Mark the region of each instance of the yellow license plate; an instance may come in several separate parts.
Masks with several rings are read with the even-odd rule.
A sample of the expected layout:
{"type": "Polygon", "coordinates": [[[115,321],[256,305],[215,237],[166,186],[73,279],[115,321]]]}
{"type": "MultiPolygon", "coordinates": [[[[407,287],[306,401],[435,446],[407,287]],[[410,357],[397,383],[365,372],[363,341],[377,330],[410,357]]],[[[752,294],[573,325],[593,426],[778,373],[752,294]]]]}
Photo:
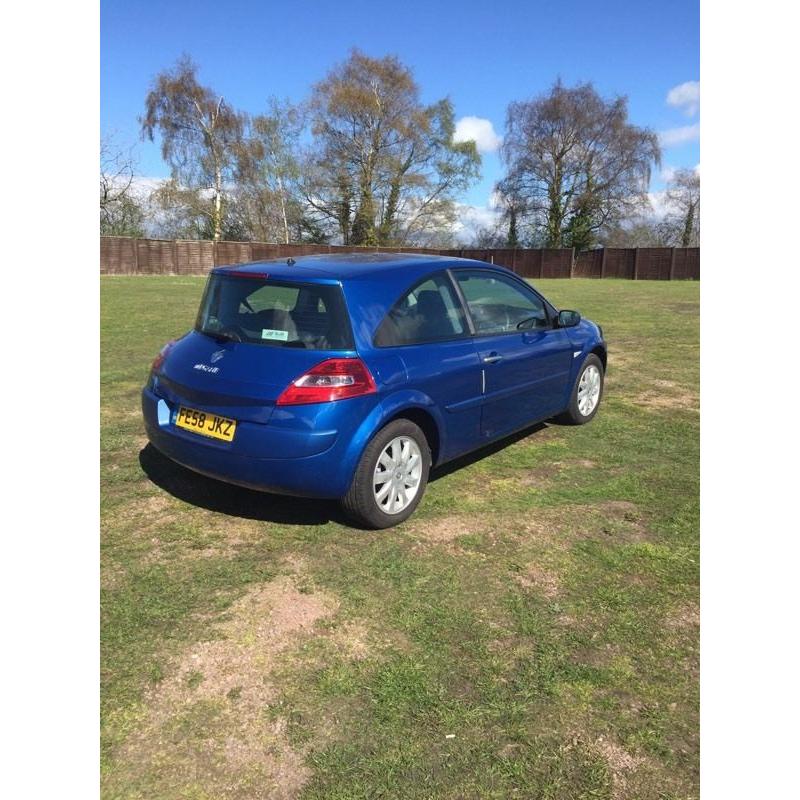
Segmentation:
{"type": "Polygon", "coordinates": [[[177,426],[193,432],[210,437],[227,441],[233,441],[236,425],[236,421],[225,417],[180,406],[175,422],[177,426]]]}

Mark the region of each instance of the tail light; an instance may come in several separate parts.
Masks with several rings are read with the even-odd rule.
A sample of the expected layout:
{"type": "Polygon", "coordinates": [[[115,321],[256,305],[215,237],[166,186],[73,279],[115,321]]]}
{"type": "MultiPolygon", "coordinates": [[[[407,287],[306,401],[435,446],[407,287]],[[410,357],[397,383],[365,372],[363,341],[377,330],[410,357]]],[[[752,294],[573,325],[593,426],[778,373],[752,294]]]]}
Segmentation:
{"type": "Polygon", "coordinates": [[[169,352],[176,342],[176,340],[172,340],[164,345],[152,363],[151,368],[151,373],[157,373],[162,366],[169,352]]]}
{"type": "Polygon", "coordinates": [[[291,383],[277,399],[276,405],[296,405],[328,402],[375,393],[377,389],[375,382],[366,365],[359,358],[332,358],[319,363],[309,371],[291,383]]]}

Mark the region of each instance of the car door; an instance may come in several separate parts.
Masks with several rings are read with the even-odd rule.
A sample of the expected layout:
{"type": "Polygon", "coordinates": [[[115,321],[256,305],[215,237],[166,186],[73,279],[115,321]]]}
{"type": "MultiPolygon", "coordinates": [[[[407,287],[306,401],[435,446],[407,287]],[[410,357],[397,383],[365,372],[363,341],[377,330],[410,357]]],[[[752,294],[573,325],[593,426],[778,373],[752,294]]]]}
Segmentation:
{"type": "Polygon", "coordinates": [[[380,350],[389,349],[402,360],[407,378],[404,388],[431,399],[441,414],[441,420],[444,427],[439,460],[447,460],[480,444],[480,423],[482,398],[481,367],[461,301],[446,270],[426,277],[405,291],[387,314],[376,332],[374,343],[380,350]]]}
{"type": "Polygon", "coordinates": [[[468,310],[474,331],[474,339],[483,372],[483,400],[480,425],[482,438],[491,439],[552,415],[562,410],[572,359],[572,347],[565,330],[554,327],[547,308],[542,298],[522,281],[498,270],[484,269],[453,269],[452,273],[468,310]]]}

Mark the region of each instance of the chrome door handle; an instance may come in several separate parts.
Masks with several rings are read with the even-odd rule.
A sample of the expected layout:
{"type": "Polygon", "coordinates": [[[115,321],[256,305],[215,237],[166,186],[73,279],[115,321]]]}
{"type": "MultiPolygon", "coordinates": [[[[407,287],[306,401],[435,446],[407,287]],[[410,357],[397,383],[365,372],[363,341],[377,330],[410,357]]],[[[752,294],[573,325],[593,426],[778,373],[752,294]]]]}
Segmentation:
{"type": "Polygon", "coordinates": [[[498,362],[502,360],[502,356],[498,354],[492,354],[483,358],[484,363],[490,364],[498,362]]]}

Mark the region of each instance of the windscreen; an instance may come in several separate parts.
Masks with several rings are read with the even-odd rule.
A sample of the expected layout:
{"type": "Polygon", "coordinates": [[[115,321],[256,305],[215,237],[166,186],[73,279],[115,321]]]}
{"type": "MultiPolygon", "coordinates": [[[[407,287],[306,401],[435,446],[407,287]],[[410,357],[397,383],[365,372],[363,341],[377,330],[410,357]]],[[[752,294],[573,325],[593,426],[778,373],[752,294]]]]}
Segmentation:
{"type": "Polygon", "coordinates": [[[228,276],[212,273],[206,286],[196,324],[196,330],[216,338],[276,347],[289,347],[319,350],[354,350],[351,327],[340,286],[305,283],[283,282],[260,277],[228,276]]]}

